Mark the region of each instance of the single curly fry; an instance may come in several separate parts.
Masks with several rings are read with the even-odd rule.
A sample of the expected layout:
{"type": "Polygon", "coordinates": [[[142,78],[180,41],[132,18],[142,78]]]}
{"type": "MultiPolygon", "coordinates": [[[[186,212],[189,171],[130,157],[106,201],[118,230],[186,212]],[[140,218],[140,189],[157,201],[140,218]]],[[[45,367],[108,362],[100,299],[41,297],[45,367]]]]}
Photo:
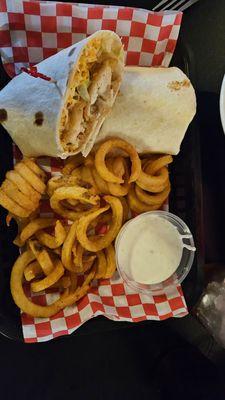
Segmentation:
{"type": "Polygon", "coordinates": [[[31,290],[34,292],[39,292],[44,290],[50,287],[54,284],[62,277],[64,273],[64,269],[62,263],[59,259],[55,259],[54,262],[54,269],[44,278],[40,280],[35,281],[31,283],[31,290]]]}
{"type": "Polygon", "coordinates": [[[161,206],[167,198],[170,192],[170,185],[168,181],[167,180],[165,189],[161,192],[157,193],[154,193],[146,192],[143,190],[137,185],[135,185],[135,190],[137,198],[142,202],[148,205],[157,205],[161,206]]]}
{"type": "Polygon", "coordinates": [[[37,260],[33,260],[29,265],[28,264],[24,270],[24,276],[26,280],[26,281],[30,281],[35,278],[42,275],[43,273],[43,271],[40,265],[37,260]]]}
{"type": "Polygon", "coordinates": [[[75,221],[70,227],[65,240],[62,247],[61,259],[63,264],[66,269],[72,272],[75,272],[75,267],[73,261],[73,256],[72,252],[76,239],[76,228],[77,222],[75,221]]]}
{"type": "Polygon", "coordinates": [[[74,259],[75,271],[78,273],[83,273],[90,269],[93,263],[96,258],[96,255],[86,255],[85,257],[85,250],[78,242],[74,253],[74,259]]]}
{"type": "Polygon", "coordinates": [[[106,271],[104,277],[106,279],[111,278],[114,274],[116,270],[116,269],[115,250],[113,245],[112,244],[105,249],[106,259],[106,271]]]}
{"type": "Polygon", "coordinates": [[[125,197],[120,197],[120,199],[123,209],[123,225],[129,218],[129,207],[127,201],[125,197]]]}
{"type": "Polygon", "coordinates": [[[38,230],[40,231],[36,232],[36,236],[39,242],[45,246],[51,249],[54,249],[59,247],[63,244],[66,237],[66,231],[60,220],[58,220],[56,221],[55,230],[55,236],[53,236],[47,233],[42,230],[38,230]]]}
{"type": "Polygon", "coordinates": [[[129,178],[129,183],[137,180],[140,174],[141,170],[141,162],[137,152],[135,148],[129,143],[121,139],[116,138],[112,139],[109,139],[100,145],[95,155],[95,166],[99,174],[105,181],[120,184],[125,180],[117,176],[113,173],[107,168],[105,159],[108,153],[114,148],[119,148],[125,151],[129,156],[131,160],[131,174],[129,178]]]}
{"type": "Polygon", "coordinates": [[[106,259],[105,255],[103,251],[99,251],[98,253],[97,251],[97,269],[95,277],[95,279],[100,279],[105,277],[106,271],[107,266],[106,259]]]}
{"type": "Polygon", "coordinates": [[[104,196],[104,200],[109,204],[112,210],[112,219],[108,232],[103,236],[97,237],[91,238],[93,237],[87,238],[87,230],[90,223],[102,213],[108,210],[109,208],[108,206],[99,209],[86,216],[81,217],[78,221],[77,226],[77,239],[85,249],[90,251],[95,252],[99,251],[109,246],[110,243],[114,240],[118,233],[122,225],[123,213],[123,208],[120,200],[117,198],[107,195],[109,196],[104,196]]]}
{"type": "Polygon", "coordinates": [[[134,184],[132,184],[128,193],[128,203],[130,207],[130,209],[139,214],[145,212],[159,209],[161,205],[160,204],[154,205],[148,205],[140,201],[136,195],[135,189],[134,188],[134,184]]]}
{"type": "Polygon", "coordinates": [[[67,209],[60,203],[64,200],[70,199],[78,200],[83,203],[90,204],[95,206],[95,210],[98,206],[99,200],[99,196],[91,194],[89,190],[82,187],[61,187],[55,190],[50,200],[50,204],[52,209],[58,214],[70,220],[75,220],[86,214],[90,214],[93,210],[83,211],[75,211],[67,209]]]}
{"type": "Polygon", "coordinates": [[[174,158],[170,155],[162,155],[164,156],[159,156],[155,159],[149,162],[147,166],[146,164],[147,171],[145,168],[145,172],[150,175],[155,175],[162,167],[166,166],[171,163],[172,163],[173,159],[174,158]]]}
{"type": "Polygon", "coordinates": [[[162,167],[157,173],[156,175],[148,175],[148,173],[142,170],[138,179],[135,183],[142,189],[150,192],[157,193],[161,191],[165,188],[165,185],[168,180],[169,176],[168,170],[166,167],[162,167]]]}
{"type": "Polygon", "coordinates": [[[41,178],[34,173],[28,166],[27,164],[22,161],[15,165],[15,170],[32,186],[38,193],[43,194],[45,191],[46,186],[41,178]]]}
{"type": "Polygon", "coordinates": [[[70,293],[74,293],[76,291],[77,287],[77,274],[72,272],[70,272],[70,278],[71,282],[69,290],[70,293]]]}
{"type": "Polygon", "coordinates": [[[124,184],[120,184],[108,182],[108,186],[110,193],[111,194],[117,197],[119,197],[126,196],[129,190],[129,186],[130,186],[128,182],[129,180],[129,171],[128,166],[126,160],[122,157],[117,157],[114,159],[110,159],[106,160],[106,164],[111,172],[112,172],[117,176],[124,180],[124,184]]]}
{"type": "Polygon", "coordinates": [[[35,257],[39,263],[43,271],[46,276],[50,274],[54,268],[54,265],[52,260],[47,250],[36,240],[31,239],[28,241],[28,245],[35,256],[35,257]]]}
{"type": "Polygon", "coordinates": [[[166,186],[166,183],[169,179],[169,177],[167,165],[173,161],[172,156],[168,155],[160,155],[162,156],[156,155],[152,156],[150,159],[146,159],[142,160],[142,170],[138,179],[136,183],[142,189],[154,193],[158,193],[164,190],[166,186]]]}
{"type": "Polygon", "coordinates": [[[23,244],[30,238],[38,231],[45,228],[50,227],[55,225],[56,221],[56,219],[50,218],[37,218],[35,219],[30,221],[22,230],[19,236],[21,243],[23,244]]]}
{"type": "Polygon", "coordinates": [[[106,164],[109,163],[109,167],[113,173],[117,176],[121,178],[123,178],[125,173],[125,167],[124,163],[126,162],[124,157],[120,156],[115,157],[106,159],[106,164]]]}
{"type": "Polygon", "coordinates": [[[78,184],[78,178],[70,175],[66,175],[62,176],[57,176],[50,178],[47,184],[47,192],[50,198],[53,195],[54,191],[60,187],[67,186],[71,187],[73,186],[77,186],[78,184]]]}
{"type": "Polygon", "coordinates": [[[24,208],[19,205],[13,200],[7,196],[1,188],[0,189],[0,205],[13,214],[19,217],[24,218],[28,217],[30,214],[30,210],[24,208]]]}
{"type": "Polygon", "coordinates": [[[43,169],[42,169],[36,164],[35,159],[29,158],[25,158],[21,161],[31,170],[43,181],[47,180],[46,179],[46,174],[43,169]]]}

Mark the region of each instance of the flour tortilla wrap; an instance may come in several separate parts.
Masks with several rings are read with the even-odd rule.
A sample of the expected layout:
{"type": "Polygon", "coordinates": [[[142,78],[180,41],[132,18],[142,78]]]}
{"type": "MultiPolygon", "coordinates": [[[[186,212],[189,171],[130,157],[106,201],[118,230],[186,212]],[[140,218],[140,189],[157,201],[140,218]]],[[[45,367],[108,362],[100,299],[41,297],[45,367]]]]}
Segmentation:
{"type": "Polygon", "coordinates": [[[134,145],[139,153],[145,153],[149,152],[175,154],[179,152],[180,146],[188,126],[196,112],[196,101],[195,92],[187,76],[179,69],[175,67],[165,68],[126,67],[122,84],[120,90],[110,116],[106,119],[97,138],[97,143],[109,137],[118,137],[128,141],[134,145]]]}
{"type": "Polygon", "coordinates": [[[24,72],[15,77],[0,93],[0,120],[22,152],[24,156],[31,157],[46,155],[64,158],[81,151],[85,155],[89,152],[96,136],[105,118],[111,109],[120,86],[124,65],[124,53],[121,41],[117,34],[111,31],[102,30],[46,59],[37,65],[37,71],[53,79],[55,83],[31,76],[24,72]]]}

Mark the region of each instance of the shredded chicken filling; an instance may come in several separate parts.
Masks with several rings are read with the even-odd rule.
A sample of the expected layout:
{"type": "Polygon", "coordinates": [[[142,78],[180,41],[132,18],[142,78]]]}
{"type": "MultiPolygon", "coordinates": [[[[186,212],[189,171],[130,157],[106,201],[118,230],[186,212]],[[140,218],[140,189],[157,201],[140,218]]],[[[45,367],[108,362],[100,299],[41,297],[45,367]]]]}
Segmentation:
{"type": "Polygon", "coordinates": [[[67,105],[63,110],[61,117],[61,122],[60,137],[61,143],[66,151],[74,151],[82,146],[92,131],[98,126],[98,122],[106,115],[112,107],[114,100],[118,90],[121,78],[121,63],[119,58],[114,56],[110,45],[107,53],[106,49],[96,51],[96,56],[94,57],[92,52],[92,59],[96,58],[95,62],[90,62],[87,70],[81,72],[79,77],[80,81],[78,85],[75,84],[69,94],[66,104],[67,105]]]}

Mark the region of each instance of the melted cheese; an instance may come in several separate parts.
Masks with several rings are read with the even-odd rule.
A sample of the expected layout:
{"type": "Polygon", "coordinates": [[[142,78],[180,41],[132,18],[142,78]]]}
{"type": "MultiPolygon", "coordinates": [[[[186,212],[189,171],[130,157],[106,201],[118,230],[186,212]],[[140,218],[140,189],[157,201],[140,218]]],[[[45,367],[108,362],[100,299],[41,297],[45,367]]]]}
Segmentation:
{"type": "Polygon", "coordinates": [[[77,69],[74,78],[73,87],[75,88],[82,83],[86,82],[85,81],[89,80],[89,72],[91,64],[97,61],[99,50],[100,52],[101,44],[101,39],[97,38],[95,38],[87,44],[87,46],[83,51],[81,56],[80,57],[77,69]]]}

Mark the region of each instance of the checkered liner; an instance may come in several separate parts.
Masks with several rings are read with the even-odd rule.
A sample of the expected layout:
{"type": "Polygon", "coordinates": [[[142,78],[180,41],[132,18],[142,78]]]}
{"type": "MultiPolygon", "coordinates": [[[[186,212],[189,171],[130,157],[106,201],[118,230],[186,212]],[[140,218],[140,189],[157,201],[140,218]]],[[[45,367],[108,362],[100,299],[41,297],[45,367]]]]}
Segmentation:
{"type": "Polygon", "coordinates": [[[159,65],[168,66],[174,50],[179,32],[182,16],[180,12],[175,12],[156,13],[141,9],[107,6],[97,6],[63,3],[30,1],[14,0],[0,0],[0,39],[1,55],[5,69],[11,77],[18,73],[21,67],[35,64],[52,55],[63,48],[67,47],[100,29],[107,29],[115,31],[122,39],[127,54],[126,61],[127,65],[155,66],[159,65]]]}
{"type": "MultiPolygon", "coordinates": [[[[182,14],[177,12],[161,13],[155,13],[145,10],[120,7],[96,6],[77,4],[45,2],[14,0],[0,0],[0,32],[1,54],[4,66],[10,77],[20,72],[21,66],[32,65],[100,29],[108,29],[116,31],[121,37],[127,54],[126,63],[130,65],[159,65],[168,66],[175,47],[181,22],[182,14]]],[[[182,316],[187,314],[187,309],[182,290],[180,286],[174,287],[173,292],[160,296],[154,296],[139,294],[125,285],[117,273],[109,280],[94,281],[89,293],[76,304],[63,310],[53,317],[43,319],[30,317],[22,313],[22,321],[23,333],[25,342],[40,342],[50,340],[55,337],[71,333],[89,319],[102,314],[111,320],[137,322],[148,319],[155,320],[161,320],[175,316],[182,316]]],[[[50,176],[58,174],[61,164],[61,160],[53,158],[43,158],[38,161],[50,176]]],[[[58,293],[43,293],[34,295],[34,301],[42,305],[49,304],[58,297],[58,293]]],[[[49,215],[49,210],[46,202],[42,203],[42,211],[45,215],[49,215]]],[[[21,156],[15,147],[14,159],[18,160],[21,156]]]]}

